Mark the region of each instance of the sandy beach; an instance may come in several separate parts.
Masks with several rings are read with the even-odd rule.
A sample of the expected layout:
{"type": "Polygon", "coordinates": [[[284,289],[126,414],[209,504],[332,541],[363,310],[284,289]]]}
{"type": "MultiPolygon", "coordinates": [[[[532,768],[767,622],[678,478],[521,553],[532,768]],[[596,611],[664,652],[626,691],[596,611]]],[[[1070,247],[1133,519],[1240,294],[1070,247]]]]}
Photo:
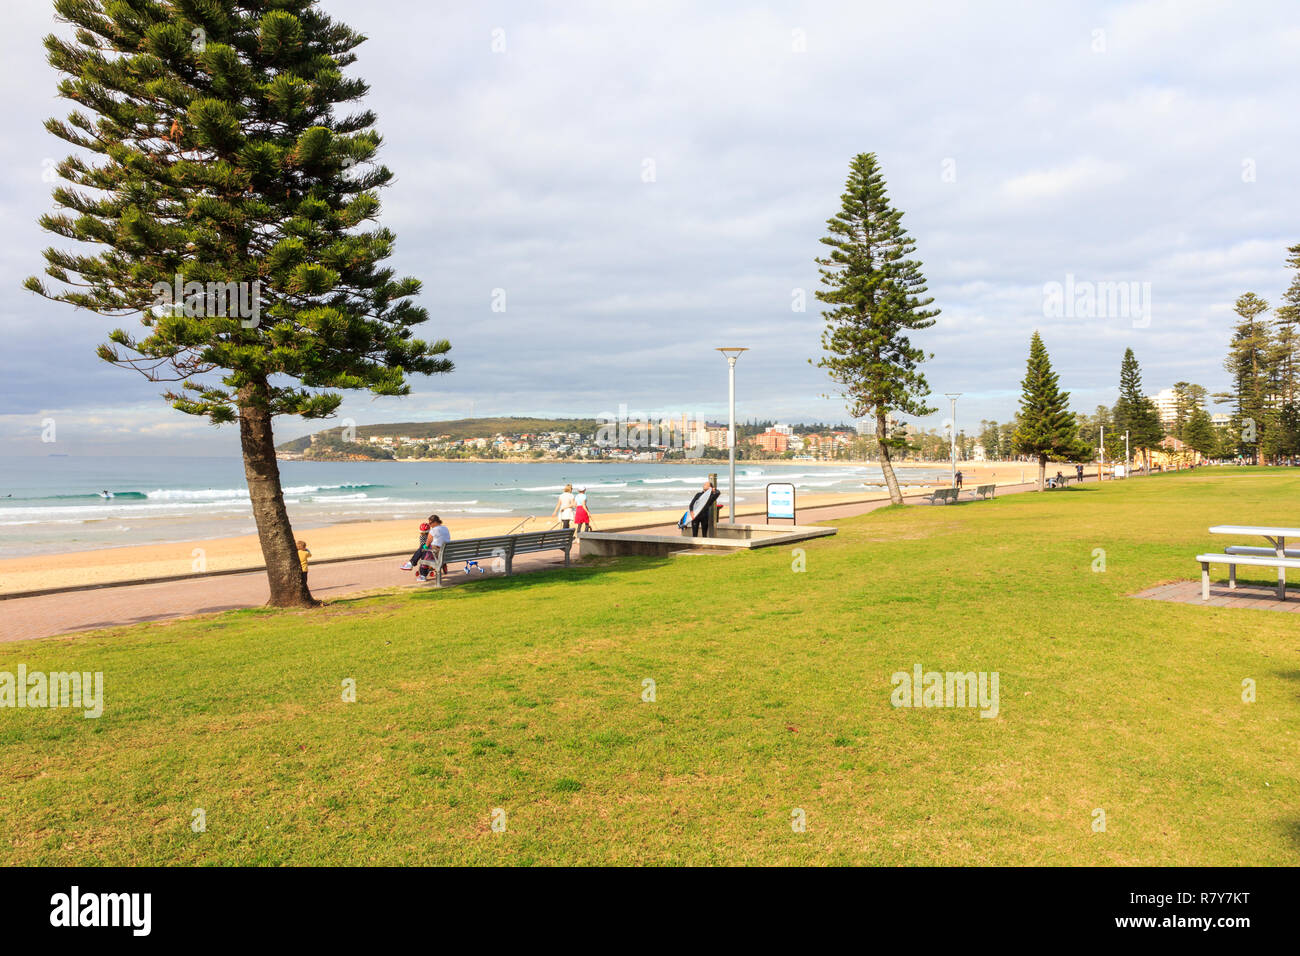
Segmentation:
{"type": "MultiPolygon", "coordinates": [[[[141,580],[189,574],[260,568],[263,561],[256,535],[79,551],[75,556],[52,554],[0,559],[0,595],[61,587],[81,581],[100,583],[141,580]]],[[[296,532],[307,544],[315,561],[414,551],[419,523],[413,520],[348,522],[296,532]]],[[[611,530],[676,522],[682,511],[676,510],[593,513],[593,530],[611,530]]],[[[455,539],[503,534],[520,524],[520,516],[460,516],[446,520],[455,539]]],[[[1035,470],[1021,463],[980,463],[962,463],[965,487],[983,483],[1011,484],[1019,482],[1022,467],[1031,480],[1035,470]]],[[[801,508],[875,500],[886,496],[873,488],[860,494],[800,494],[797,504],[801,508]]],[[[908,470],[913,467],[932,470],[942,464],[910,465],[895,468],[900,482],[910,494],[932,486],[908,482],[908,470]]],[[[554,520],[543,514],[521,526],[520,531],[545,530],[554,520]]],[[[764,514],[762,502],[737,506],[740,517],[764,514]]],[[[767,464],[797,465],[801,462],[763,462],[767,464]]],[[[725,475],[725,461],[716,470],[725,475]]]]}

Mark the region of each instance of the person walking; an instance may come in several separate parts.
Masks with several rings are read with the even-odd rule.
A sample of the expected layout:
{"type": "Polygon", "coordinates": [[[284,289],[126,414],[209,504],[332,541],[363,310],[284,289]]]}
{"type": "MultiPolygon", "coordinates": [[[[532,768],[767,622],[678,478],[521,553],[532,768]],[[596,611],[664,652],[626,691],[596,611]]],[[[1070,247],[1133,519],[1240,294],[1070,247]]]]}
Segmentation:
{"type": "Polygon", "coordinates": [[[585,487],[579,487],[575,496],[575,525],[578,532],[591,531],[590,514],[588,507],[588,500],[585,487]]]}
{"type": "Polygon", "coordinates": [[[963,484],[963,473],[959,470],[955,472],[955,484],[956,488],[960,490],[963,484]]]}
{"type": "Polygon", "coordinates": [[[1084,480],[1084,468],[1083,464],[1076,464],[1076,474],[1077,482],[1081,484],[1084,480]]]}
{"type": "Polygon", "coordinates": [[[559,495],[552,517],[558,516],[563,528],[568,529],[575,516],[576,502],[572,484],[565,484],[563,492],[559,495]]]}

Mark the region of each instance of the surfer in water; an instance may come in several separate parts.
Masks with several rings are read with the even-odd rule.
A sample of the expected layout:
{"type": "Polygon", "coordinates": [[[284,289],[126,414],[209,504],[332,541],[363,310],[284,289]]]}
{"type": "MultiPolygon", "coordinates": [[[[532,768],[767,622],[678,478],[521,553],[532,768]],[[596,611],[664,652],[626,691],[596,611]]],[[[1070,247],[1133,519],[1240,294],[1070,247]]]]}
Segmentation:
{"type": "Polygon", "coordinates": [[[101,490],[100,497],[106,499],[112,499],[114,496],[113,492],[106,490],[101,490]]]}

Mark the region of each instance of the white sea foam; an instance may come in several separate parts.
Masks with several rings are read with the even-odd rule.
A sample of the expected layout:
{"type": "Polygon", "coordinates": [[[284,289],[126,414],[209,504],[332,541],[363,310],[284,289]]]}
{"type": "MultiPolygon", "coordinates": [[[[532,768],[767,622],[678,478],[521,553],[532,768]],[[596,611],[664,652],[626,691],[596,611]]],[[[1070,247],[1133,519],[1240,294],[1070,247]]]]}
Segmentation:
{"type": "MultiPolygon", "coordinates": [[[[145,494],[148,500],[167,500],[190,501],[246,499],[250,496],[247,488],[213,489],[156,489],[145,494]]],[[[373,487],[368,484],[345,483],[332,485],[307,485],[283,487],[282,492],[286,495],[309,495],[334,490],[373,487]]]]}
{"type": "Polygon", "coordinates": [[[624,488],[628,487],[628,482],[585,483],[585,485],[579,482],[566,482],[561,484],[542,486],[534,486],[522,487],[514,490],[532,492],[549,492],[557,495],[563,490],[564,484],[573,484],[575,490],[583,486],[589,491],[597,489],[605,489],[624,488]]]}

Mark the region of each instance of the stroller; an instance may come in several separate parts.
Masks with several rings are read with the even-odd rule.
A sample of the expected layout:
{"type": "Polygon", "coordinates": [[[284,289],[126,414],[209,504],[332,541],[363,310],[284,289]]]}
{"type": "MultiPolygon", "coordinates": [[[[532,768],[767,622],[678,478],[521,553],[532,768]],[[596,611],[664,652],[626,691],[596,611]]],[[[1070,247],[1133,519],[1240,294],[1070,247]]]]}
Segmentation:
{"type": "Polygon", "coordinates": [[[426,545],[421,552],[415,567],[417,580],[426,581],[435,576],[441,563],[439,551],[441,550],[436,546],[426,545]]]}

